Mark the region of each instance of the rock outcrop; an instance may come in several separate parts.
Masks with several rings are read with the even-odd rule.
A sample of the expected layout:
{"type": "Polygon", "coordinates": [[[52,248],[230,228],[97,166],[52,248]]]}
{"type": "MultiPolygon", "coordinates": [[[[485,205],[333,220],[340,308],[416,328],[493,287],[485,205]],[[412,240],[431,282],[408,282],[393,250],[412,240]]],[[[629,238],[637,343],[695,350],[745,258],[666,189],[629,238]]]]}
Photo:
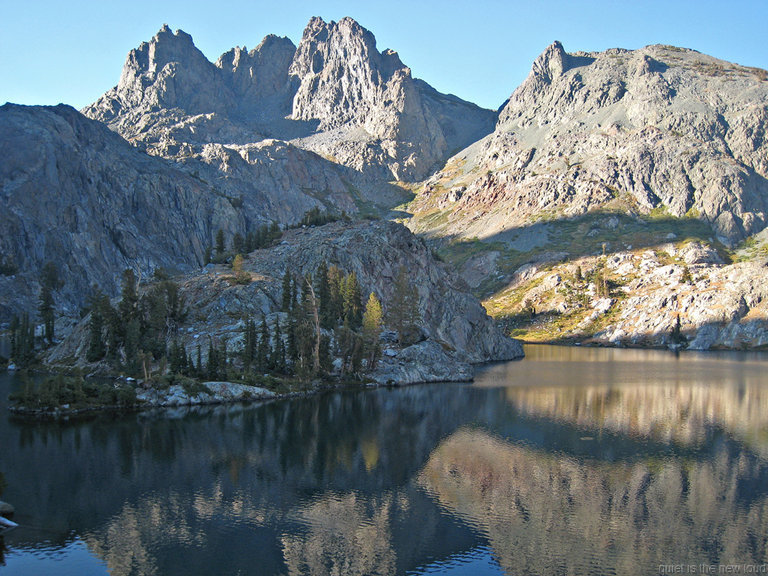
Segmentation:
{"type": "Polygon", "coordinates": [[[426,181],[421,200],[413,205],[417,213],[443,212],[440,233],[487,237],[531,223],[545,214],[548,219],[569,218],[620,203],[623,211],[645,214],[654,211],[676,219],[688,215],[708,223],[723,243],[732,244],[763,229],[768,221],[768,142],[765,137],[768,120],[768,84],[765,71],[732,64],[687,49],[656,45],[633,51],[614,49],[599,53],[566,53],[559,41],[554,43],[535,61],[527,79],[517,88],[503,107],[494,133],[458,154],[443,172],[426,181]]]}
{"type": "Polygon", "coordinates": [[[449,95],[440,94],[425,83],[415,79],[393,50],[378,51],[373,35],[349,17],[329,24],[319,18],[311,19],[297,48],[289,39],[268,35],[256,49],[235,48],[222,55],[215,64],[207,60],[184,31],[172,32],[166,25],[151,39],[129,53],[118,85],[82,111],[88,116],[106,123],[127,139],[151,153],[177,159],[200,153],[200,147],[207,143],[236,144],[256,143],[266,138],[297,139],[295,144],[321,153],[375,180],[420,179],[452,153],[492,131],[496,114],[449,95]]]}
{"type": "MultiPolygon", "coordinates": [[[[190,306],[187,322],[179,328],[181,340],[192,356],[196,358],[198,344],[205,360],[209,338],[226,343],[230,351],[243,349],[245,318],[266,318],[270,327],[278,320],[285,326],[288,320],[285,313],[280,311],[283,277],[287,269],[294,275],[315,273],[322,261],[338,266],[347,273],[355,272],[364,295],[375,292],[383,304],[385,318],[394,299],[395,281],[401,266],[405,267],[417,286],[421,341],[411,346],[385,353],[373,378],[380,383],[392,382],[398,384],[418,382],[468,380],[472,378],[471,364],[494,360],[508,360],[523,357],[522,347],[518,342],[504,336],[474,297],[463,289],[460,281],[446,266],[435,260],[426,244],[401,225],[384,221],[333,224],[287,231],[277,246],[252,252],[245,260],[243,269],[250,279],[248,283],[236,283],[228,267],[210,267],[204,272],[184,277],[180,282],[181,290],[190,306]]],[[[87,318],[47,359],[52,363],[83,357],[88,343],[87,318]]]]}
{"type": "Polygon", "coordinates": [[[511,286],[486,302],[488,308],[507,321],[526,339],[632,347],[643,346],[698,350],[723,349],[768,349],[768,260],[761,258],[726,265],[716,251],[699,242],[664,243],[655,250],[618,251],[606,257],[590,256],[570,262],[537,266],[529,263],[516,276],[511,286]],[[604,282],[609,293],[600,293],[604,282]]]}
{"type": "Polygon", "coordinates": [[[276,397],[275,393],[264,388],[229,382],[204,382],[200,384],[201,390],[194,390],[188,391],[181,385],[172,385],[167,390],[149,389],[137,390],[136,398],[146,407],[165,407],[194,406],[251,401],[261,399],[270,399],[276,397]]]}

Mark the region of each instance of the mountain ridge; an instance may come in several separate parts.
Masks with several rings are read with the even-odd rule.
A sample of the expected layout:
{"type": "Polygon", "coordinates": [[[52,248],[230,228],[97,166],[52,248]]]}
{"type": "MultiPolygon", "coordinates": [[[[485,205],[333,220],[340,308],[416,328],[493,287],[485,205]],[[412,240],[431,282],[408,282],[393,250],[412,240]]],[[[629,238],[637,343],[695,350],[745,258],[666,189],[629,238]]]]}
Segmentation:
{"type": "MultiPolygon", "coordinates": [[[[60,185],[70,190],[64,197],[75,206],[79,185],[90,199],[105,182],[119,181],[120,195],[131,196],[131,164],[152,157],[193,191],[204,224],[180,223],[180,248],[193,237],[197,243],[183,266],[202,265],[200,252],[211,246],[220,227],[229,240],[270,219],[285,227],[297,223],[309,208],[338,214],[397,217],[432,243],[499,316],[522,313],[525,306],[563,308],[562,300],[543,298],[534,283],[545,280],[542,268],[584,260],[586,270],[606,269],[606,256],[618,255],[620,261],[651,262],[640,250],[677,242],[672,252],[680,253],[687,241],[699,242],[705,251],[724,254],[746,238],[754,239],[768,224],[768,85],[765,71],[728,63],[692,50],[661,45],[632,50],[569,53],[556,40],[535,59],[528,77],[496,112],[481,109],[454,96],[442,94],[415,78],[393,50],[378,51],[374,35],[349,17],[336,22],[312,18],[297,46],[288,39],[268,35],[255,49],[232,48],[212,63],[196,48],[190,34],[163,26],[154,37],[129,53],[118,85],[82,112],[120,135],[120,161],[102,162],[95,151],[107,138],[78,138],[89,130],[79,130],[60,148],[74,151],[61,163],[43,146],[45,170],[31,160],[38,149],[12,151],[3,180],[5,196],[14,192],[18,175],[45,183],[38,197],[49,203],[60,185]],[[88,167],[69,171],[83,158],[90,158],[88,167]],[[128,158],[128,141],[140,156],[128,158]]],[[[45,227],[47,215],[25,207],[29,219],[9,210],[7,230],[26,230],[30,241],[1,249],[25,266],[14,282],[31,281],[12,304],[32,309],[35,268],[44,264],[48,242],[34,242],[35,230],[45,227]]],[[[141,250],[126,250],[144,271],[173,262],[175,248],[155,242],[141,250]]],[[[120,252],[112,223],[87,232],[67,232],[74,247],[94,242],[120,252]]],[[[25,127],[30,142],[58,138],[55,126],[38,126],[29,117],[25,127]]],[[[716,284],[729,275],[709,272],[727,264],[727,257],[695,263],[716,284]]],[[[114,271],[104,261],[96,277],[115,293],[114,271]]],[[[652,299],[636,300],[637,307],[665,301],[671,290],[659,285],[652,299]]],[[[677,311],[666,318],[652,345],[662,345],[677,311]]],[[[140,231],[135,216],[125,207],[115,211],[140,231]]],[[[62,296],[69,306],[82,305],[73,292],[62,296]]],[[[740,270],[761,275],[760,266],[743,266],[740,270]]],[[[586,308],[604,310],[599,297],[586,308]]],[[[560,313],[585,312],[568,304],[560,313]]],[[[129,263],[123,253],[112,268],[129,263]]],[[[663,269],[666,257],[657,256],[654,263],[663,269]]],[[[682,324],[693,336],[698,324],[682,324]]],[[[727,346],[736,340],[727,335],[719,339],[727,346]]],[[[585,288],[597,297],[595,282],[585,288]]],[[[731,308],[737,296],[720,305],[731,308]]]]}
{"type": "Polygon", "coordinates": [[[175,150],[166,142],[175,140],[175,132],[196,117],[214,115],[196,126],[201,141],[227,143],[231,133],[242,143],[271,138],[294,140],[297,145],[337,159],[340,163],[379,179],[419,179],[451,153],[491,131],[497,115],[453,96],[441,94],[422,81],[417,81],[393,50],[378,51],[374,35],[349,17],[337,22],[312,17],[297,47],[288,39],[269,35],[250,53],[238,48],[229,49],[213,64],[195,47],[190,34],[164,26],[152,39],[129,52],[118,85],[82,111],[87,116],[103,122],[152,154],[175,157],[175,150]],[[352,141],[346,136],[353,130],[360,131],[352,141]]]}

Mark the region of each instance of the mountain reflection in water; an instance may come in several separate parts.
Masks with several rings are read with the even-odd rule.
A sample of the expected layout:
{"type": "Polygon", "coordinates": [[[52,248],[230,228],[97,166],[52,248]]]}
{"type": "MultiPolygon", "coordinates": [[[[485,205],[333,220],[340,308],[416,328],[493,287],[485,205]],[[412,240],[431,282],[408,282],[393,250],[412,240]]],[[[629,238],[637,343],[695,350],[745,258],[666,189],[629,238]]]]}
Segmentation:
{"type": "MultiPolygon", "coordinates": [[[[178,574],[552,574],[653,574],[661,564],[768,564],[768,390],[764,357],[757,355],[674,355],[657,352],[586,350],[532,346],[525,361],[483,368],[474,386],[450,384],[327,393],[316,397],[247,407],[227,406],[165,414],[104,417],[80,423],[26,423],[0,417],[0,466],[8,485],[2,498],[15,504],[20,528],[5,536],[2,574],[35,574],[54,557],[57,573],[131,575],[178,574]]],[[[6,375],[0,382],[2,397],[12,384],[6,375]]]]}

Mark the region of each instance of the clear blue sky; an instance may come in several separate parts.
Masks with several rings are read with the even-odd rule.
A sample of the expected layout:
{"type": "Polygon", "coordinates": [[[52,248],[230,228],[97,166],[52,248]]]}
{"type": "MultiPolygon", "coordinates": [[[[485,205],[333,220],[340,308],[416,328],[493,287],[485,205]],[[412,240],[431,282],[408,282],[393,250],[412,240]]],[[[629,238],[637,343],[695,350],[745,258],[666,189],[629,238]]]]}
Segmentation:
{"type": "Polygon", "coordinates": [[[212,60],[235,45],[254,47],[268,33],[289,37],[297,44],[308,19],[315,14],[331,21],[350,15],[376,35],[378,49],[394,48],[414,74],[443,92],[451,93],[489,108],[497,108],[526,76],[535,57],[553,40],[560,40],[567,51],[594,51],[613,47],[638,48],[648,44],[663,43],[692,48],[739,64],[768,68],[768,0],[683,0],[568,1],[564,0],[506,0],[424,1],[376,0],[372,2],[227,0],[205,2],[194,0],[136,0],[128,2],[69,0],[0,0],[0,103],[51,104],[63,102],[81,109],[117,83],[127,52],[154,35],[163,23],[190,33],[201,50],[212,60]]]}

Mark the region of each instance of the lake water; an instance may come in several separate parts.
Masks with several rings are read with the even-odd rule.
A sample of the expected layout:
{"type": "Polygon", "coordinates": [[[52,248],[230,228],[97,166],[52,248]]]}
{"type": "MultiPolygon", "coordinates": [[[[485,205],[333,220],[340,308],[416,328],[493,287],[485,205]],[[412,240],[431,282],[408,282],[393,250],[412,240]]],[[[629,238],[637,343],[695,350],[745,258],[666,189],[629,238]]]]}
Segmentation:
{"type": "Polygon", "coordinates": [[[370,574],[622,574],[717,573],[734,565],[743,573],[768,572],[768,356],[757,354],[725,353],[674,355],[666,352],[529,346],[525,360],[480,369],[475,383],[331,392],[305,399],[167,413],[145,413],[64,424],[18,422],[7,415],[7,392],[18,384],[7,375],[0,376],[0,470],[7,484],[1,498],[16,505],[18,528],[0,539],[0,575],[23,575],[370,574]]]}

